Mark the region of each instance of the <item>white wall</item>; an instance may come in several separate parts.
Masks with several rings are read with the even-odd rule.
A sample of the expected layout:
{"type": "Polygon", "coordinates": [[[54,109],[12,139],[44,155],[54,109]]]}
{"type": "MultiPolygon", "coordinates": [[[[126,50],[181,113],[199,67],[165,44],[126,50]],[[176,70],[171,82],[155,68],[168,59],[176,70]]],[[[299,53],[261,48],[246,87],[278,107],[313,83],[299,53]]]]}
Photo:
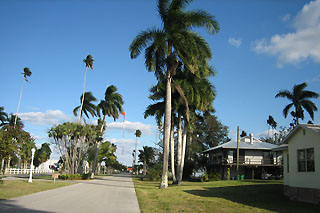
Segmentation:
{"type": "MultiPolygon", "coordinates": [[[[314,188],[320,189],[320,135],[313,131],[308,129],[305,131],[305,135],[303,135],[303,130],[301,127],[288,141],[289,165],[289,174],[283,173],[288,177],[285,177],[285,184],[294,187],[314,188]],[[315,172],[298,172],[298,166],[297,149],[306,149],[308,148],[314,148],[315,172]]],[[[286,172],[286,166],[285,168],[284,172],[286,172]]],[[[286,160],[286,156],[284,159],[286,160]]],[[[286,161],[284,165],[286,165],[286,161]]]]}

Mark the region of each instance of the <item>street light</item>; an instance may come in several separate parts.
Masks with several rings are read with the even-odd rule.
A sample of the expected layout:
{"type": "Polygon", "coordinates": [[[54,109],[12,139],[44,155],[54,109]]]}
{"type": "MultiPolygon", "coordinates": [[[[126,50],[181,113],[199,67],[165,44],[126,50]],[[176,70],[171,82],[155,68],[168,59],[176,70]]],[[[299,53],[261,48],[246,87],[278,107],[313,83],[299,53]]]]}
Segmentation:
{"type": "Polygon", "coordinates": [[[36,152],[35,148],[33,148],[31,149],[32,155],[31,161],[30,172],[29,181],[27,182],[32,183],[32,177],[33,165],[33,161],[35,150],[36,152]]]}

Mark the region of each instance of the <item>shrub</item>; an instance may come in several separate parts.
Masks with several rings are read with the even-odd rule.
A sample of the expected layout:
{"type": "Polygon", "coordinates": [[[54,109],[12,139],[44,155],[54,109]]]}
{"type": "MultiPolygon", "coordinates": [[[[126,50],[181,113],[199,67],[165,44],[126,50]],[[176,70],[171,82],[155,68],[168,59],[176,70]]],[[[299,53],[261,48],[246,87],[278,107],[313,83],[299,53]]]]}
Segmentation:
{"type": "Polygon", "coordinates": [[[66,180],[85,180],[90,179],[91,174],[89,173],[87,174],[69,174],[61,175],[60,174],[59,179],[66,180]]]}
{"type": "Polygon", "coordinates": [[[147,176],[151,181],[156,180],[160,180],[160,178],[162,173],[162,169],[161,167],[163,166],[159,165],[155,165],[154,167],[150,168],[149,169],[147,172],[147,176]]]}
{"type": "Polygon", "coordinates": [[[221,177],[220,173],[216,172],[212,172],[214,173],[210,173],[209,176],[209,181],[217,181],[221,179],[221,177]]]}
{"type": "Polygon", "coordinates": [[[221,179],[221,175],[217,172],[212,172],[214,173],[206,174],[205,174],[200,178],[201,182],[217,181],[221,179]]]}
{"type": "Polygon", "coordinates": [[[200,182],[208,182],[209,180],[208,174],[203,174],[205,175],[201,176],[200,180],[202,181],[200,182]]]}

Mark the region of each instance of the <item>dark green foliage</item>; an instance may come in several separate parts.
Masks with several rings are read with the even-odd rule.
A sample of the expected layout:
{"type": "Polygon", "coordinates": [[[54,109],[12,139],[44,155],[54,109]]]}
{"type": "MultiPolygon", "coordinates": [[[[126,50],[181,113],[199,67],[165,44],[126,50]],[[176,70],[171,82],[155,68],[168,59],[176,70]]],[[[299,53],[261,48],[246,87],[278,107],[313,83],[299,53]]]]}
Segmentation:
{"type": "Polygon", "coordinates": [[[38,167],[41,163],[46,162],[49,158],[50,160],[50,156],[52,152],[50,146],[50,144],[48,143],[44,143],[42,144],[40,149],[36,150],[34,159],[33,163],[35,167],[38,167]]]}
{"type": "Polygon", "coordinates": [[[28,82],[27,77],[29,77],[33,74],[32,73],[28,67],[25,67],[24,70],[25,71],[21,74],[23,74],[26,81],[28,82]]]}
{"type": "MultiPolygon", "coordinates": [[[[96,116],[96,106],[92,103],[97,101],[97,100],[93,95],[91,92],[85,92],[84,95],[84,99],[83,103],[82,110],[81,114],[85,114],[88,119],[89,117],[89,112],[92,117],[96,116]]],[[[78,106],[74,108],[73,113],[76,117],[78,115],[78,111],[79,111],[81,106],[78,106]]],[[[83,98],[82,94],[80,98],[80,104],[82,101],[82,96],[83,98]]]]}
{"type": "Polygon", "coordinates": [[[149,169],[147,172],[147,176],[151,181],[156,180],[160,180],[162,172],[162,164],[156,164],[156,165],[150,168],[149,169]]]}
{"type": "Polygon", "coordinates": [[[201,182],[207,182],[214,181],[218,181],[222,178],[221,177],[220,173],[216,172],[212,172],[214,173],[206,174],[205,174],[200,178],[201,182]]]}
{"type": "Polygon", "coordinates": [[[94,61],[92,56],[90,54],[86,57],[87,58],[82,61],[86,64],[86,67],[89,67],[92,71],[93,69],[93,61],[94,61]]]}
{"type": "Polygon", "coordinates": [[[0,126],[4,125],[5,123],[8,119],[8,114],[4,111],[4,107],[0,107],[0,119],[1,123],[0,126]]]}
{"type": "Polygon", "coordinates": [[[244,137],[247,136],[247,133],[243,130],[240,135],[240,137],[244,137]]]}
{"type": "Polygon", "coordinates": [[[296,109],[290,113],[293,117],[294,118],[293,125],[295,125],[299,124],[299,121],[300,117],[303,121],[304,119],[304,110],[306,110],[312,119],[313,121],[314,119],[314,111],[318,110],[316,106],[310,99],[313,98],[318,98],[319,94],[312,91],[304,90],[307,86],[306,82],[303,83],[294,85],[292,92],[288,90],[282,90],[277,93],[275,97],[276,98],[280,97],[285,98],[287,98],[291,103],[284,108],[283,111],[284,117],[286,118],[288,114],[290,109],[293,107],[296,109]]]}
{"type": "Polygon", "coordinates": [[[87,173],[89,174],[71,174],[59,175],[59,179],[66,180],[86,180],[90,179],[91,173],[87,173]]]}

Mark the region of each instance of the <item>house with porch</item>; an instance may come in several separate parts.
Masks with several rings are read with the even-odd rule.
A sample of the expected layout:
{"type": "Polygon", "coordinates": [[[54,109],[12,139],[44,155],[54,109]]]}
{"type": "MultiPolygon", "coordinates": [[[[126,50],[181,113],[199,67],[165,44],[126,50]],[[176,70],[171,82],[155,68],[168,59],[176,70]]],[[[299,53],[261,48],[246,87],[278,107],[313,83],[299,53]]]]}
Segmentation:
{"type": "Polygon", "coordinates": [[[289,133],[283,141],[284,144],[287,144],[287,148],[283,148],[283,163],[284,167],[283,171],[284,177],[284,194],[294,200],[300,200],[300,201],[316,203],[320,204],[320,125],[306,124],[299,124],[289,133]]]}
{"type": "MultiPolygon", "coordinates": [[[[238,174],[243,176],[249,179],[265,179],[273,177],[278,177],[281,175],[282,159],[282,155],[280,154],[278,155],[271,150],[279,146],[277,145],[263,142],[256,138],[254,138],[252,134],[249,136],[245,136],[239,140],[239,145],[238,174]]],[[[231,141],[226,143],[225,143],[207,150],[203,151],[203,154],[207,155],[209,160],[208,161],[210,172],[216,172],[220,173],[222,179],[237,179],[237,141],[231,141]]]]}

